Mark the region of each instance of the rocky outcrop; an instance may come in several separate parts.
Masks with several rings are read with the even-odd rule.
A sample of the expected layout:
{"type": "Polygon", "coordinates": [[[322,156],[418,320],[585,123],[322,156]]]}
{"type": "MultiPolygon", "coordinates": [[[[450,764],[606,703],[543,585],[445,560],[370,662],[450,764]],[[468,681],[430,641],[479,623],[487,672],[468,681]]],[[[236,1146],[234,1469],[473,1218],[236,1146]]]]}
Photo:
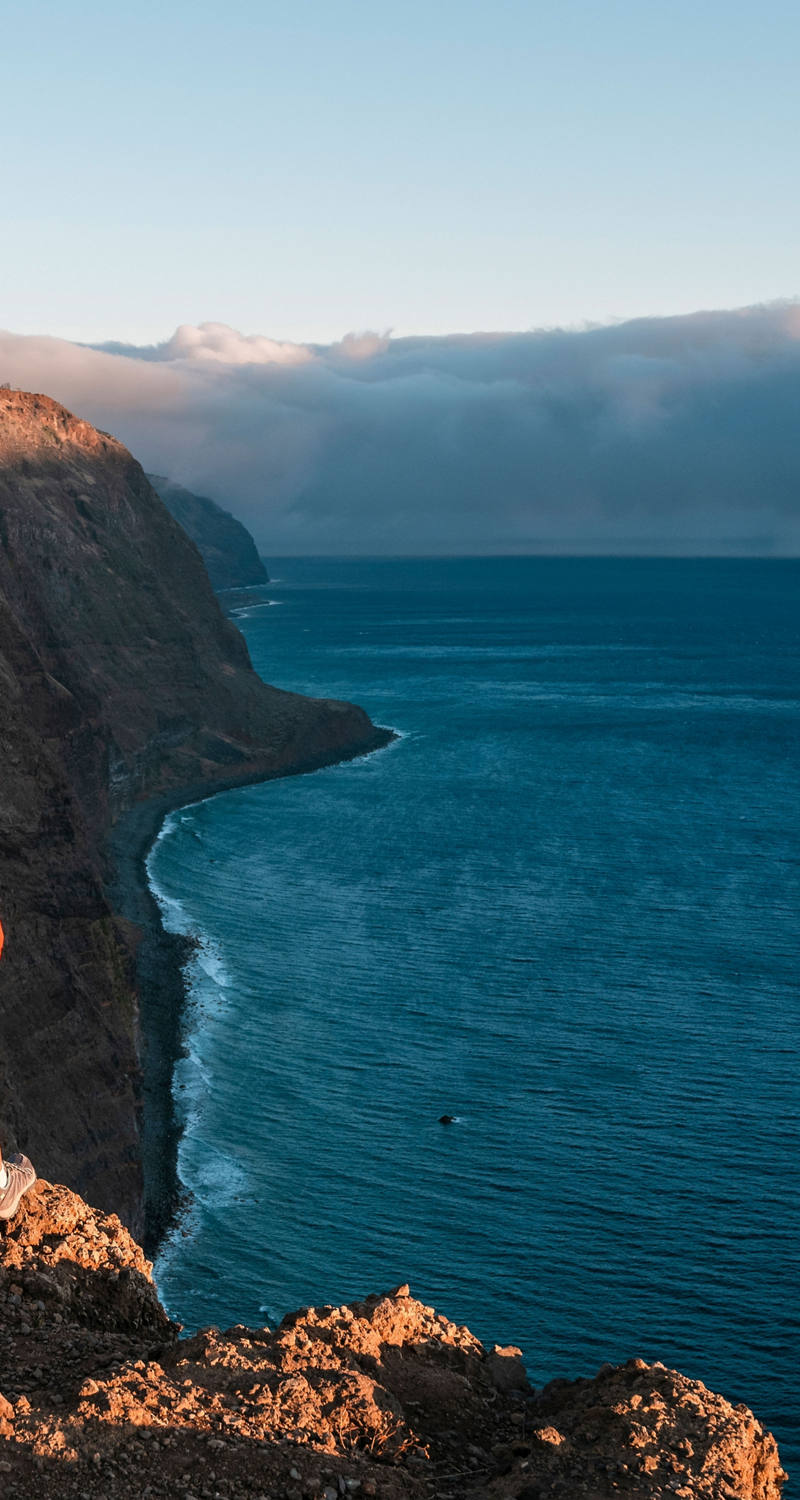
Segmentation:
{"type": "MultiPolygon", "coordinates": [[[[320,764],[383,741],[362,710],[343,703],[307,699],[266,686],[253,671],[242,636],[220,610],[198,552],[166,510],[128,450],[46,397],[0,390],[0,914],[8,936],[0,972],[0,1144],[29,1151],[41,1172],[69,1177],[96,1202],[119,1211],[138,1230],[142,1224],[140,1021],[134,959],[140,934],[109,901],[108,834],[135,813],[137,853],[153,835],[157,810],[208,790],[320,764]]],[[[147,921],[147,905],[127,915],[147,921]]]]}
{"type": "Polygon", "coordinates": [[[0,1481],[7,1500],[37,1500],[44,1494],[114,1497],[260,1497],[271,1500],[335,1500],[348,1495],[390,1500],[593,1500],[627,1494],[641,1500],[779,1500],[783,1475],[775,1442],[750,1413],[665,1367],[634,1360],[591,1378],[530,1389],[518,1349],[485,1348],[471,1333],[410,1297],[407,1286],[342,1307],[307,1308],[285,1318],[278,1329],[208,1329],[183,1341],[160,1307],[142,1253],[116,1217],[95,1213],[67,1189],[39,1183],[0,1242],[0,1481]]]}
{"type": "Polygon", "coordinates": [[[268,582],[268,573],[258,553],[252,536],[236,518],[209,498],[198,495],[164,476],[148,475],[148,479],[168,509],[198,548],[213,586],[217,590],[250,586],[268,582]]]}

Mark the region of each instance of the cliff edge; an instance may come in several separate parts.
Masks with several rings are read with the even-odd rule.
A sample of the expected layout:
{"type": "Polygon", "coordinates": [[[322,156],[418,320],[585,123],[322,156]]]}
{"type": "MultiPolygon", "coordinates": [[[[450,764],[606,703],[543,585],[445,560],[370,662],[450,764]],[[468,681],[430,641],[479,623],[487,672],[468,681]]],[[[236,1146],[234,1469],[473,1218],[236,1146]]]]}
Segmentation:
{"type": "Polygon", "coordinates": [[[148,474],[148,479],[171,513],[198,547],[213,587],[218,590],[258,585],[269,581],[268,573],[259,555],[253,538],[241,522],[208,497],[198,495],[164,476],[148,474]]]}
{"type": "MultiPolygon", "coordinates": [[[[360,709],[337,701],[308,699],[269,687],[253,671],[243,637],[221,611],[197,550],[164,506],[126,448],[44,396],[4,390],[0,392],[0,865],[0,910],[8,937],[0,974],[0,1141],[6,1151],[20,1146],[47,1174],[67,1176],[101,1206],[115,1209],[139,1232],[144,1224],[141,1151],[142,1063],[156,1062],[152,1092],[167,1113],[171,1057],[142,1049],[136,976],[141,934],[155,918],[141,892],[126,903],[119,882],[112,899],[108,836],[115,824],[119,851],[131,846],[140,856],[165,807],[221,787],[307,768],[386,742],[360,709]]],[[[175,1031],[176,996],[161,997],[175,1031]]],[[[153,1159],[165,1158],[163,1118],[153,1159]]],[[[165,969],[165,956],[150,954],[150,969],[165,969]]]]}
{"type": "Polygon", "coordinates": [[[558,1380],[535,1392],[529,1386],[519,1352],[512,1347],[487,1349],[468,1331],[412,1298],[405,1287],[341,1307],[307,1308],[284,1318],[278,1329],[209,1328],[183,1341],[160,1306],[145,1257],[117,1218],[94,1211],[68,1189],[39,1182],[0,1241],[0,1485],[7,1500],[38,1500],[44,1493],[81,1497],[259,1497],[268,1500],[336,1500],[347,1495],[389,1500],[598,1500],[627,1494],[641,1500],[779,1500],[783,1475],[775,1441],[749,1412],[664,1366],[634,1359],[584,1380],[558,1380]]]}

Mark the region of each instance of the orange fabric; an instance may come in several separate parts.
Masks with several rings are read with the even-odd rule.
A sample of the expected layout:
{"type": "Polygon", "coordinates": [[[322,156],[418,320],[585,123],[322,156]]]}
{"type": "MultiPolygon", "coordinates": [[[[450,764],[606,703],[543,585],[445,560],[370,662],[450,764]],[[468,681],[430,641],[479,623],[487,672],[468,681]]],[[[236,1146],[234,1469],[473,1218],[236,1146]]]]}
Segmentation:
{"type": "Polygon", "coordinates": [[[4,934],[1,922],[0,925],[0,955],[2,952],[4,941],[4,934]]]}

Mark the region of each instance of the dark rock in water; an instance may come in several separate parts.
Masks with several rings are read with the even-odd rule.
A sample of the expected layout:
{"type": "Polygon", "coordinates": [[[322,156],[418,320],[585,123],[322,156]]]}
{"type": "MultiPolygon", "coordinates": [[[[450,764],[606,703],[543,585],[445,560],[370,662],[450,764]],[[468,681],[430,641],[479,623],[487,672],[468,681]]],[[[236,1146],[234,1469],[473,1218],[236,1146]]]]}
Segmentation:
{"type": "Polygon", "coordinates": [[[214,588],[218,590],[261,584],[269,581],[267,570],[258,554],[254,540],[242,523],[211,499],[197,494],[163,476],[147,475],[149,480],[170,512],[195,544],[200,552],[214,588]]]}
{"type": "Polygon", "coordinates": [[[455,1122],[455,1117],[445,1114],[440,1117],[438,1122],[444,1125],[448,1125],[455,1122]]]}

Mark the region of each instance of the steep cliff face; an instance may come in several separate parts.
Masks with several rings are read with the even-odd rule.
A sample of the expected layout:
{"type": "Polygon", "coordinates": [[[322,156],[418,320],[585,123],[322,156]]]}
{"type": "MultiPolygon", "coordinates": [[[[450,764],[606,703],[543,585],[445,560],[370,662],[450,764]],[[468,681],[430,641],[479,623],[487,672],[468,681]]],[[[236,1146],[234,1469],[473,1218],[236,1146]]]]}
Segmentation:
{"type": "Polygon", "coordinates": [[[626,1494],[640,1500],[779,1500],[783,1476],[775,1441],[749,1412],[665,1367],[634,1360],[590,1378],[530,1389],[518,1349],[486,1348],[468,1331],[411,1298],[406,1287],[347,1306],[304,1309],[285,1318],[278,1329],[209,1329],[183,1342],[159,1305],[143,1255],[116,1218],[96,1213],[70,1191],[40,1182],[0,1243],[0,1468],[3,1496],[20,1500],[51,1494],[86,1497],[257,1496],[296,1500],[337,1500],[347,1495],[393,1500],[601,1500],[626,1494]]]}
{"type": "Polygon", "coordinates": [[[127,449],[45,397],[3,390],[0,394],[0,743],[0,910],[9,938],[0,971],[0,1142],[30,1150],[41,1170],[68,1176],[104,1206],[117,1208],[134,1226],[141,1223],[142,1190],[139,1141],[138,1012],[133,993],[135,936],[114,918],[107,899],[106,839],[112,823],[142,798],[178,798],[183,787],[199,789],[275,774],[380,742],[365,714],[348,704],[303,698],[267,687],[252,670],[244,640],[220,610],[198,553],[166,510],[127,449]]]}
{"type": "Polygon", "coordinates": [[[269,581],[267,571],[258,553],[252,536],[236,518],[209,498],[198,495],[163,476],[147,475],[149,480],[170,512],[198,547],[213,587],[218,590],[256,585],[269,581]]]}

